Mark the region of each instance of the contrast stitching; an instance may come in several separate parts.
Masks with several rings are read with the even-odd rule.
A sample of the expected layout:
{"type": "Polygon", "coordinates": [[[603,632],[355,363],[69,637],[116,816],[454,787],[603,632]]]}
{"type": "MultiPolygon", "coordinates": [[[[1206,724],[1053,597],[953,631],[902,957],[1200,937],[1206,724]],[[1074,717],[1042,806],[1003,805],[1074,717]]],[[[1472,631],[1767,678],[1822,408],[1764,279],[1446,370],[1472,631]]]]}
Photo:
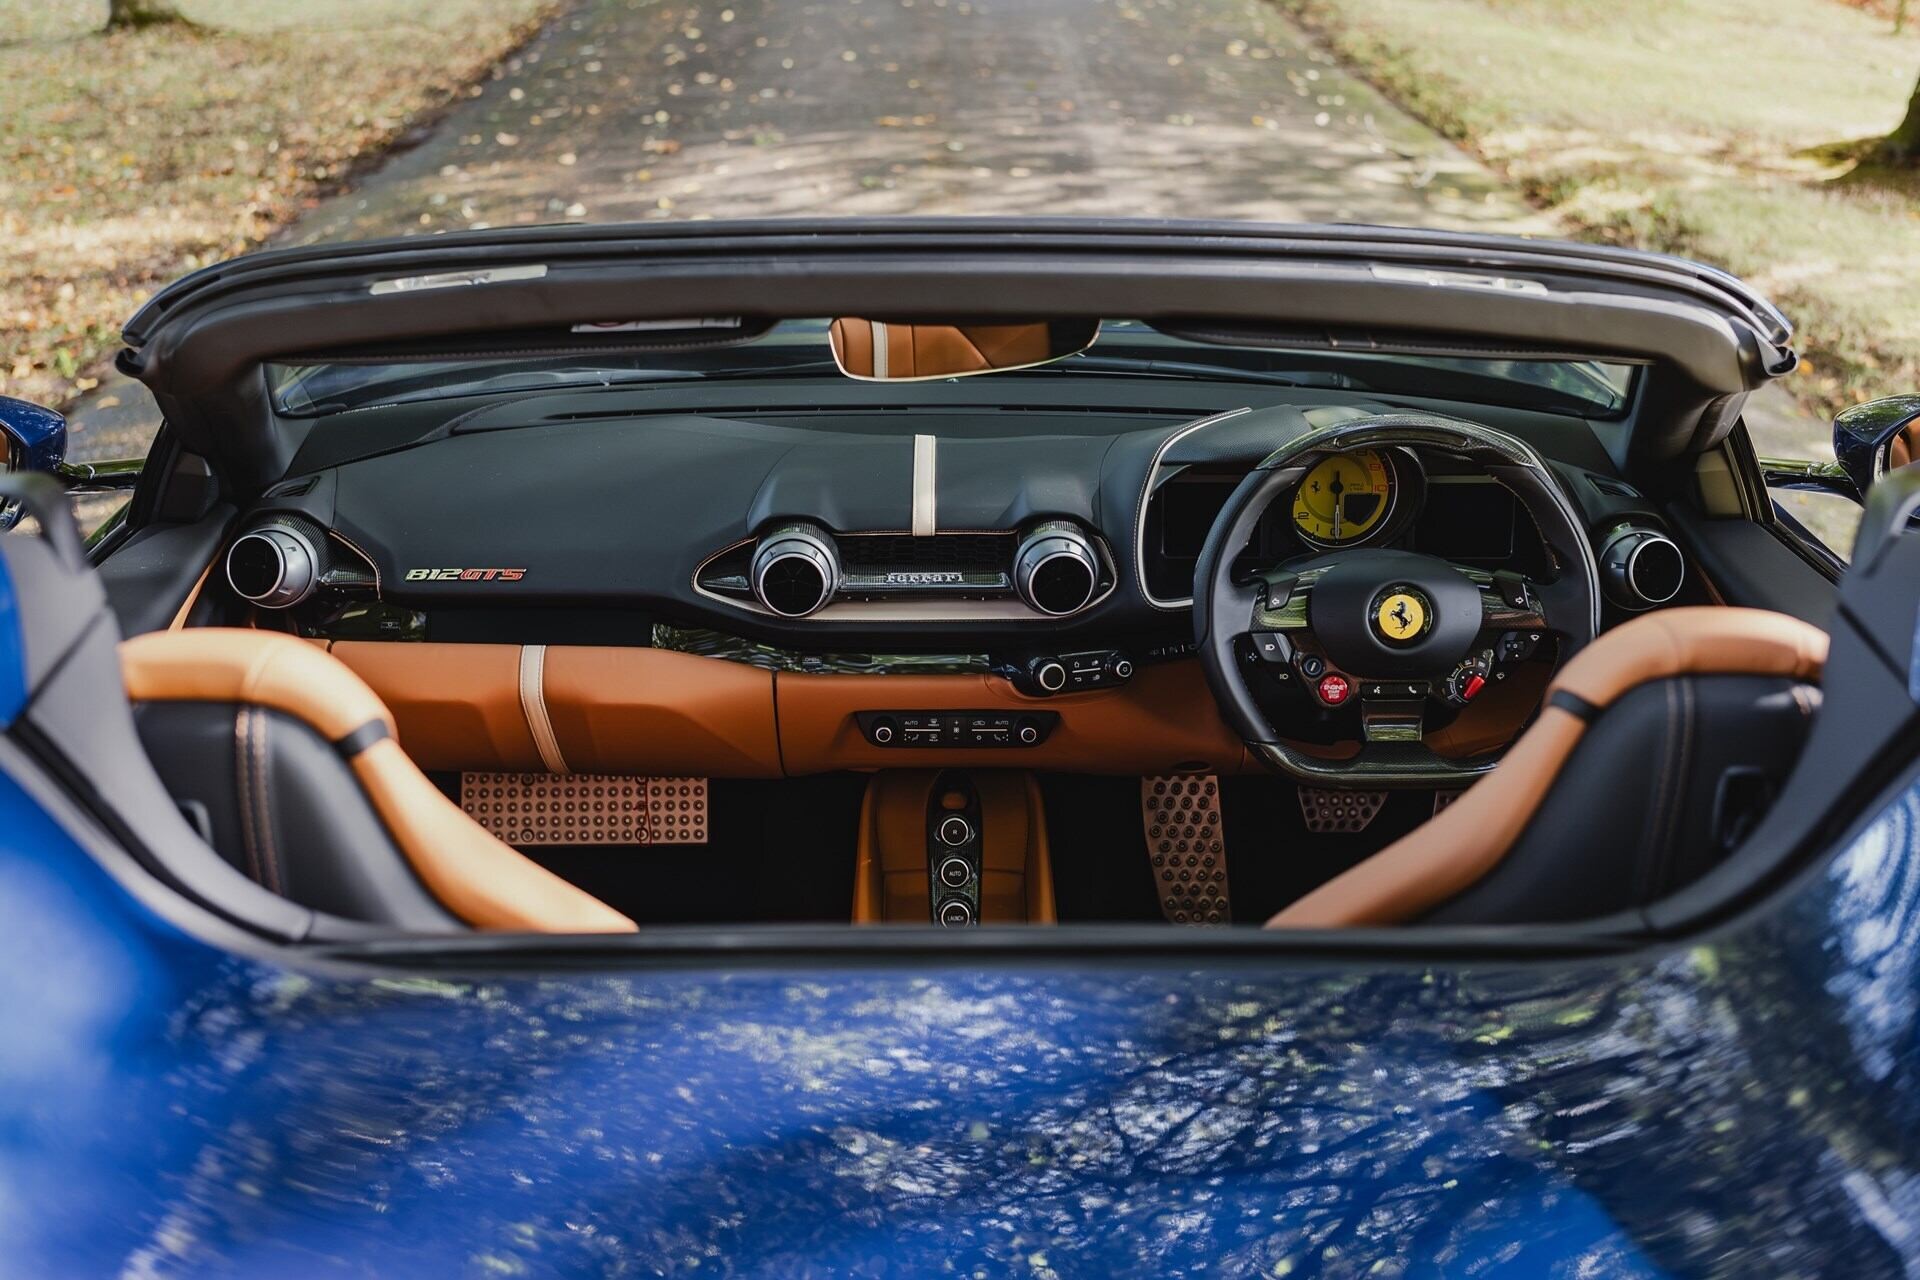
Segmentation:
{"type": "Polygon", "coordinates": [[[1686,787],[1685,783],[1692,764],[1696,702],[1696,692],[1693,679],[1684,677],[1676,681],[1679,706],[1679,748],[1675,764],[1676,786],[1671,789],[1671,804],[1662,824],[1663,838],[1654,851],[1653,865],[1659,873],[1648,887],[1649,895],[1663,893],[1671,881],[1672,865],[1679,852],[1678,847],[1686,787]]]}
{"type": "Polygon", "coordinates": [[[1677,739],[1674,729],[1675,712],[1673,682],[1667,681],[1663,689],[1666,711],[1661,740],[1662,749],[1653,802],[1643,828],[1636,889],[1643,902],[1651,884],[1651,866],[1658,856],[1659,843],[1664,829],[1663,819],[1668,807],[1667,799],[1674,765],[1674,750],[1677,739]]]}
{"type": "Polygon", "coordinates": [[[237,796],[243,847],[247,859],[250,876],[256,884],[264,882],[255,840],[250,799],[252,793],[247,746],[250,734],[251,709],[243,706],[236,714],[234,745],[237,796]]]}
{"type": "Polygon", "coordinates": [[[284,893],[284,879],[274,835],[268,780],[267,757],[267,737],[269,718],[265,713],[255,717],[252,733],[254,756],[254,780],[260,808],[260,832],[265,856],[263,862],[268,874],[267,887],[275,893],[284,893]]]}

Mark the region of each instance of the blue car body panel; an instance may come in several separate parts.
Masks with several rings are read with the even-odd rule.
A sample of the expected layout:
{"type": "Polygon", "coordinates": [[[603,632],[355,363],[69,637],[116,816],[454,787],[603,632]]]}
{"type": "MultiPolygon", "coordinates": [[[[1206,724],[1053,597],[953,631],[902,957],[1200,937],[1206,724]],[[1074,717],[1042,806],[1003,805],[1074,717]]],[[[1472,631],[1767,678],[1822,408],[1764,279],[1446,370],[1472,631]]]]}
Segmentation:
{"type": "Polygon", "coordinates": [[[22,1275],[1380,1275],[1907,1275],[1920,1263],[1916,1030],[1920,1030],[1920,786],[1908,792],[1779,911],[1710,943],[1653,957],[1511,966],[1036,964],[794,971],[647,969],[515,978],[333,977],[239,956],[187,936],[140,905],[12,782],[0,776],[0,1184],[0,1257],[22,1275]]]}
{"type": "Polygon", "coordinates": [[[4,559],[0,559],[0,730],[9,726],[25,706],[28,688],[26,657],[16,594],[11,583],[11,573],[4,559]]]}
{"type": "MultiPolygon", "coordinates": [[[[12,397],[0,396],[0,428],[17,440],[24,453],[24,471],[52,471],[64,460],[67,440],[67,422],[61,413],[12,397]]],[[[5,455],[4,441],[0,441],[0,458],[5,455]]]]}

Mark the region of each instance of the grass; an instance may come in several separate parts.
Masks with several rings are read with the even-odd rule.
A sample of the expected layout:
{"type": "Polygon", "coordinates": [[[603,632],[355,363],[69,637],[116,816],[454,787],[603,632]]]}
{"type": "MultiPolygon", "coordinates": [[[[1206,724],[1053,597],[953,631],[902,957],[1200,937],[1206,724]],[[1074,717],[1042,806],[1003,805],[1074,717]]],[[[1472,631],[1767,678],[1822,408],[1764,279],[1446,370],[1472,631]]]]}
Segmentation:
{"type": "Polygon", "coordinates": [[[1769,294],[1796,322],[1805,363],[1788,383],[1802,403],[1824,412],[1876,396],[1920,388],[1920,177],[1857,167],[1866,144],[1897,124],[1920,68],[1920,30],[1896,37],[1884,16],[1831,0],[1275,0],[1322,34],[1332,48],[1419,115],[1477,152],[1550,209],[1574,235],[1683,254],[1726,267],[1769,294]]]}
{"type": "Polygon", "coordinates": [[[91,387],[99,361],[117,345],[118,327],[154,289],[189,269],[251,249],[345,178],[358,162],[391,146],[414,121],[441,106],[527,37],[554,5],[551,0],[190,0],[180,6],[193,23],[101,34],[106,4],[61,0],[0,0],[0,239],[0,392],[58,406],[91,387]]]}

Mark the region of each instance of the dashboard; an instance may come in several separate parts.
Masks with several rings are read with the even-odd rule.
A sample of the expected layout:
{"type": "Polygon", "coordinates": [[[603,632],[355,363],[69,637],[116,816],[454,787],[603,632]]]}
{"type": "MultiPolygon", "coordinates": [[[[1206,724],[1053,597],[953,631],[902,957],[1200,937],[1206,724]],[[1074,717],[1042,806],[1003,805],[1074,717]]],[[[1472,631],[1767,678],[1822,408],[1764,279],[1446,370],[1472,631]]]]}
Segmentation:
{"type": "MultiPolygon", "coordinates": [[[[807,689],[822,705],[775,716],[781,734],[818,721],[820,740],[773,751],[828,767],[939,760],[932,747],[1010,746],[1065,768],[1113,759],[1117,736],[1155,735],[1191,754],[1123,762],[1126,768],[1221,762],[1229,753],[1211,715],[1203,731],[1178,728],[1206,693],[1193,658],[1193,570],[1222,505],[1260,459],[1297,435],[1389,407],[1364,403],[1282,404],[1196,415],[1190,406],[856,411],[763,402],[750,412],[650,413],[610,408],[610,397],[563,393],[521,398],[420,427],[412,440],[333,437],[309,448],[238,524],[213,585],[230,623],[240,615],[330,644],[362,670],[429,672],[387,656],[399,646],[592,646],[713,658],[780,676],[783,700],[807,689]],[[1055,715],[1040,708],[1126,689],[1140,717],[1055,715]]],[[[1439,450],[1398,446],[1325,455],[1266,513],[1236,563],[1249,571],[1356,546],[1420,551],[1472,569],[1551,577],[1551,556],[1514,493],[1476,465],[1439,450]]],[[[1498,425],[1540,449],[1588,530],[1608,590],[1610,619],[1683,597],[1688,575],[1652,501],[1614,473],[1599,440],[1578,420],[1508,411],[1498,425]]],[[[403,710],[408,690],[375,682],[403,710]]]]}

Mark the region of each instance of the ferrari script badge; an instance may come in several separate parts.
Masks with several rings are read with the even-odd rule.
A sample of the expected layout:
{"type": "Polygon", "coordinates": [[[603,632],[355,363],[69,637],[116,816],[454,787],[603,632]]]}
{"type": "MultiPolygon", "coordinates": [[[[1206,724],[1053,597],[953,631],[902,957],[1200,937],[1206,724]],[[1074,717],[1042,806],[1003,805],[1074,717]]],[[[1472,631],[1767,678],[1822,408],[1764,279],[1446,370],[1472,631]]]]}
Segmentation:
{"type": "Polygon", "coordinates": [[[1429,618],[1428,606],[1422,598],[1410,591],[1398,590],[1390,593],[1380,600],[1376,608],[1374,623],[1382,639],[1395,643],[1406,643],[1419,637],[1426,629],[1429,618]]]}

